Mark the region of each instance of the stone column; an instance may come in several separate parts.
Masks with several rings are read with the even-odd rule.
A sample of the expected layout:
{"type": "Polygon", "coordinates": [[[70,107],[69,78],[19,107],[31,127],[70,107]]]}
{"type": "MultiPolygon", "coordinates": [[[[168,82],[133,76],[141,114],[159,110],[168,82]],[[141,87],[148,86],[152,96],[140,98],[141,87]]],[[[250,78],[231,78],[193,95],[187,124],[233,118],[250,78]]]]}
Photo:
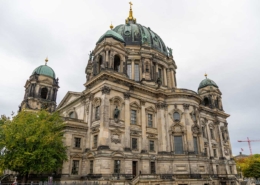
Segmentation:
{"type": "Polygon", "coordinates": [[[163,67],[164,81],[164,85],[167,86],[167,80],[166,69],[167,68],[163,67]]]}
{"type": "Polygon", "coordinates": [[[174,71],[175,70],[171,69],[171,73],[172,85],[174,87],[176,87],[175,78],[174,71]]]}
{"type": "Polygon", "coordinates": [[[157,117],[158,133],[158,146],[159,152],[163,152],[167,151],[167,138],[166,134],[168,134],[167,132],[166,125],[166,121],[164,115],[164,109],[168,106],[163,102],[158,102],[156,106],[157,106],[157,117]]]}
{"type": "Polygon", "coordinates": [[[145,74],[146,76],[146,69],[145,58],[143,57],[142,56],[141,61],[142,69],[141,67],[142,71],[141,69],[142,74],[141,72],[142,75],[140,75],[140,79],[145,79],[146,78],[145,74]]]}
{"type": "Polygon", "coordinates": [[[109,100],[110,88],[106,86],[103,86],[101,91],[102,91],[101,99],[100,114],[100,133],[98,139],[98,150],[103,149],[109,149],[109,140],[110,136],[109,127],[109,111],[109,100]]]}
{"type": "Polygon", "coordinates": [[[91,138],[90,140],[91,136],[91,131],[90,127],[91,129],[92,114],[93,114],[92,111],[93,107],[92,109],[93,94],[90,94],[89,99],[89,106],[86,111],[87,111],[86,114],[87,112],[87,117],[88,129],[86,138],[88,138],[86,144],[86,149],[90,149],[91,143],[91,138]]]}
{"type": "Polygon", "coordinates": [[[167,69],[167,80],[168,88],[172,88],[172,80],[170,76],[171,76],[170,72],[171,74],[170,69],[167,69]]]}
{"type": "Polygon", "coordinates": [[[141,148],[142,146],[141,150],[146,151],[148,151],[147,144],[146,129],[146,124],[147,126],[146,120],[145,105],[145,101],[141,100],[140,103],[141,101],[141,118],[142,134],[142,144],[141,148]]]}
{"type": "Polygon", "coordinates": [[[133,62],[131,62],[132,66],[132,70],[131,73],[132,71],[132,75],[131,79],[134,80],[135,68],[134,70],[135,66],[134,59],[130,60],[133,62]]]}
{"type": "Polygon", "coordinates": [[[125,105],[125,140],[124,138],[125,149],[127,150],[129,149],[130,151],[130,117],[131,113],[130,106],[129,97],[130,99],[130,94],[131,93],[128,92],[124,93],[125,105]]]}
{"type": "Polygon", "coordinates": [[[219,140],[218,144],[219,142],[219,155],[220,153],[219,157],[224,157],[225,156],[224,151],[223,145],[224,146],[221,132],[220,128],[220,124],[217,120],[217,122],[215,122],[215,124],[217,128],[216,127],[217,133],[217,135],[219,140]]]}

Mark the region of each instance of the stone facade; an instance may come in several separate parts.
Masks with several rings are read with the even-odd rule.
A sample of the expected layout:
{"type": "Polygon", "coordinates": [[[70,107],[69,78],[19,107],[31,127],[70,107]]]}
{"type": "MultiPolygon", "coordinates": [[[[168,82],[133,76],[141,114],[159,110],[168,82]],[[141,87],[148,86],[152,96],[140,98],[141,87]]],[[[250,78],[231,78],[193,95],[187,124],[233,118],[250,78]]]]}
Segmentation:
{"type": "MultiPolygon", "coordinates": [[[[66,127],[64,135],[64,143],[68,148],[68,161],[64,162],[61,172],[61,180],[93,181],[108,182],[112,184],[174,184],[178,185],[191,184],[223,184],[231,185],[237,183],[236,179],[237,171],[232,155],[227,119],[229,115],[224,112],[221,98],[222,94],[215,83],[209,79],[199,88],[198,93],[191,90],[177,88],[176,72],[177,66],[173,58],[171,48],[167,50],[161,38],[148,28],[138,25],[132,15],[132,9],[126,23],[122,38],[119,33],[119,27],[107,32],[100,39],[94,49],[90,54],[89,60],[85,70],[87,78],[83,92],[68,92],[56,109],[64,119],[66,123],[66,127]],[[128,37],[130,31],[134,32],[132,40],[128,37]],[[147,35],[153,37],[148,39],[147,35]]],[[[27,84],[32,83],[33,75],[27,84]]],[[[30,86],[26,84],[26,93],[30,86]]]]}

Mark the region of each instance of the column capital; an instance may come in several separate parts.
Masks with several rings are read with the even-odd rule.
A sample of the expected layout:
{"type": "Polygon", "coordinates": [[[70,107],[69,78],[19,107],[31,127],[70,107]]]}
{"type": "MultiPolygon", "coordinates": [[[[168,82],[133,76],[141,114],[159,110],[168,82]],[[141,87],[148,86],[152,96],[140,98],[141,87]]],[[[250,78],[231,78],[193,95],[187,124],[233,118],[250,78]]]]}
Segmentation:
{"type": "Polygon", "coordinates": [[[158,102],[156,105],[157,109],[167,109],[168,105],[164,102],[158,102]]]}
{"type": "Polygon", "coordinates": [[[184,110],[188,110],[190,105],[188,104],[183,104],[183,106],[184,110]]]}
{"type": "Polygon", "coordinates": [[[130,97],[130,93],[129,92],[125,92],[124,95],[124,99],[129,99],[130,97]]]}

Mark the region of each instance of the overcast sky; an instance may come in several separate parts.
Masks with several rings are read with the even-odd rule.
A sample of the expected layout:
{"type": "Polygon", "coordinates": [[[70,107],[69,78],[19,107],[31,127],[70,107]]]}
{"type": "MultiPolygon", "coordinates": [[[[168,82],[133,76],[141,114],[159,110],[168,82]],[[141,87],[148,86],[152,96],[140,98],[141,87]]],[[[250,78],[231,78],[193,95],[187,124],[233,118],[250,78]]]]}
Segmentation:
{"type": "MultiPolygon", "coordinates": [[[[173,49],[174,58],[178,67],[177,72],[177,83],[179,88],[186,88],[196,91],[206,72],[209,78],[215,81],[222,92],[224,111],[232,116],[228,119],[230,136],[234,155],[238,155],[242,147],[245,154],[249,154],[249,148],[247,143],[238,143],[237,140],[244,140],[248,137],[255,140],[260,139],[260,123],[259,119],[260,93],[260,12],[260,0],[254,0],[165,0],[161,1],[149,0],[134,0],[133,5],[133,13],[138,23],[150,28],[164,40],[165,44],[173,49]]],[[[59,0],[41,0],[34,1],[0,0],[0,114],[10,115],[12,111],[16,112],[24,96],[24,85],[34,69],[43,64],[47,55],[49,59],[48,65],[54,69],[57,76],[60,80],[60,88],[58,94],[58,104],[68,91],[76,91],[80,92],[84,90],[85,74],[89,51],[93,50],[99,37],[107,31],[111,22],[115,26],[124,23],[129,11],[129,0],[79,0],[75,1],[59,0]]],[[[253,153],[260,153],[260,142],[251,142],[253,153]]]]}

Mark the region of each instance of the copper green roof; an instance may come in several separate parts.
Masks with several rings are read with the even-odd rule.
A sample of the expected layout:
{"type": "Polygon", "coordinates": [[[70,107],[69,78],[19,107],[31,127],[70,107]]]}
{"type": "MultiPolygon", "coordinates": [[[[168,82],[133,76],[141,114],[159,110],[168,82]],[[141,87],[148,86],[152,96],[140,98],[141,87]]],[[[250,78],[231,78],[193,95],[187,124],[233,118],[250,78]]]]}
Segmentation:
{"type": "Polygon", "coordinates": [[[126,24],[122,24],[117,26],[112,30],[114,31],[121,35],[124,39],[126,45],[147,45],[154,49],[159,51],[167,55],[167,48],[165,44],[159,35],[154,32],[151,28],[143,26],[143,25],[135,23],[135,21],[130,21],[126,24]]]}
{"type": "Polygon", "coordinates": [[[101,36],[97,43],[101,42],[106,38],[112,37],[113,38],[121,42],[125,43],[125,42],[122,36],[116,32],[112,30],[108,30],[106,33],[101,36]]]}
{"type": "Polygon", "coordinates": [[[209,86],[213,86],[217,88],[218,88],[217,84],[212,80],[208,78],[207,78],[203,80],[202,80],[198,88],[199,89],[209,86]]]}
{"type": "Polygon", "coordinates": [[[33,71],[32,75],[35,73],[40,74],[38,75],[43,75],[48,76],[54,78],[55,78],[55,73],[52,68],[46,65],[42,65],[38,67],[33,71]]]}

